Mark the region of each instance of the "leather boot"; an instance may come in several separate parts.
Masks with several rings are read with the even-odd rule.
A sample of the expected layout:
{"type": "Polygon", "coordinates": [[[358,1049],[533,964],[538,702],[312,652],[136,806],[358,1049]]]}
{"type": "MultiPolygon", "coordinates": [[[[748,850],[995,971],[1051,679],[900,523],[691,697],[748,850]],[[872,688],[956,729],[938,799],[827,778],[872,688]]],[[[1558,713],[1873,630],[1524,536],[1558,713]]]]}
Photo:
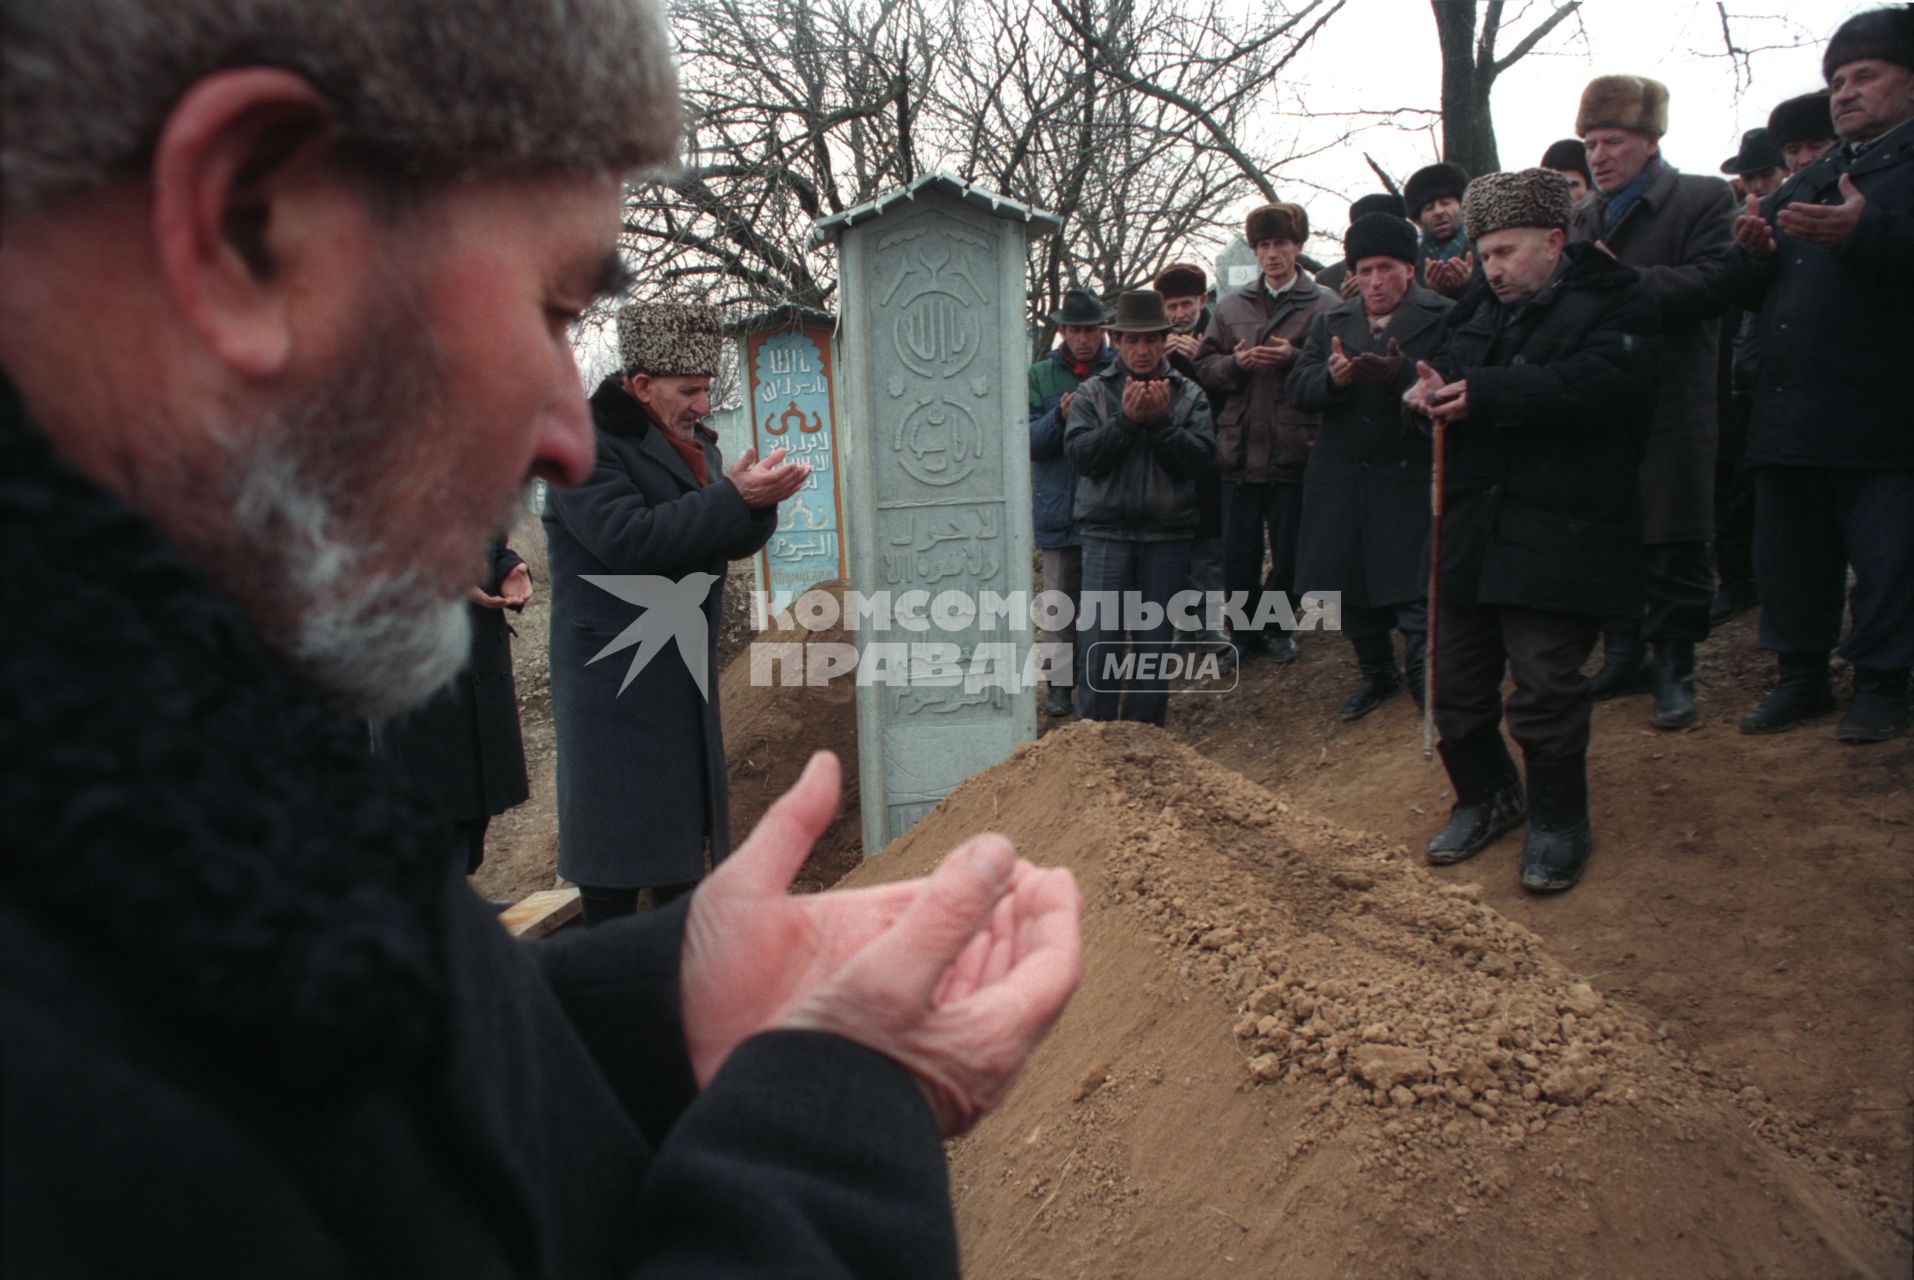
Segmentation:
{"type": "Polygon", "coordinates": [[[1650,724],[1658,729],[1675,730],[1691,727],[1697,721],[1694,680],[1695,662],[1695,646],[1693,640],[1670,640],[1655,641],[1649,669],[1654,695],[1654,704],[1650,717],[1650,724]]]}
{"type": "Polygon", "coordinates": [[[1043,709],[1043,715],[1053,718],[1068,718],[1072,711],[1071,692],[1070,687],[1051,683],[1043,709]]]}
{"type": "Polygon", "coordinates": [[[1554,761],[1528,761],[1527,768],[1531,806],[1529,826],[1521,861],[1520,882],[1525,889],[1540,893],[1558,892],[1573,887],[1581,877],[1593,848],[1592,833],[1588,816],[1588,797],[1585,753],[1554,761]]]}
{"type": "Polygon", "coordinates": [[[1341,707],[1340,718],[1344,721],[1353,721],[1366,715],[1402,690],[1402,682],[1395,665],[1392,638],[1387,634],[1351,639],[1361,676],[1358,686],[1341,707]]]}
{"type": "Polygon", "coordinates": [[[1457,796],[1448,823],[1427,842],[1424,856],[1431,865],[1449,865],[1466,860],[1524,819],[1525,801],[1521,780],[1498,729],[1493,728],[1457,742],[1442,742],[1437,745],[1457,796]]]}
{"type": "Polygon", "coordinates": [[[1774,690],[1741,720],[1739,728],[1743,734],[1763,734],[1785,731],[1804,721],[1831,712],[1837,703],[1829,680],[1828,653],[1778,655],[1780,678],[1774,690]]]}
{"type": "Polygon", "coordinates": [[[1595,701],[1644,692],[1650,687],[1645,650],[1639,633],[1625,632],[1604,632],[1604,664],[1590,682],[1590,696],[1595,701]]]}
{"type": "Polygon", "coordinates": [[[1419,712],[1425,709],[1426,679],[1427,635],[1422,632],[1404,632],[1404,683],[1419,712]]]}
{"type": "Polygon", "coordinates": [[[1909,671],[1905,669],[1890,671],[1857,667],[1855,671],[1855,698],[1848,712],[1839,723],[1836,737],[1846,743],[1866,743],[1886,741],[1906,730],[1910,722],[1909,671]]]}
{"type": "Polygon", "coordinates": [[[1300,655],[1297,643],[1290,634],[1278,628],[1273,627],[1262,633],[1261,640],[1266,653],[1278,663],[1286,665],[1295,661],[1300,655]]]}

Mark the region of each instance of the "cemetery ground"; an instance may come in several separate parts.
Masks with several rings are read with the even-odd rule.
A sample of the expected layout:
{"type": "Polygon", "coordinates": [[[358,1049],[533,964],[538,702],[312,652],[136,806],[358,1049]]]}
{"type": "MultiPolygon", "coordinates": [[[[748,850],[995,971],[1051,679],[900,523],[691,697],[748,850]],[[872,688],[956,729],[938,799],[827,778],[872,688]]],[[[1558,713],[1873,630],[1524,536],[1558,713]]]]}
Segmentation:
{"type": "MultiPolygon", "coordinates": [[[[1699,727],[1676,735],[1649,730],[1641,697],[1598,705],[1590,761],[1596,852],[1584,883],[1566,895],[1535,899],[1516,886],[1517,832],[1462,866],[1430,870],[1416,852],[1452,801],[1439,763],[1422,759],[1419,716],[1405,696],[1351,725],[1334,715],[1356,674],[1340,636],[1308,636],[1297,664],[1249,663],[1235,692],[1173,697],[1168,729],[1045,723],[1043,740],[972,779],[882,856],[858,866],[854,696],[849,688],[751,689],[740,662],[722,683],[736,831],[745,832],[817,745],[835,749],[848,766],[845,808],[804,873],[802,888],[918,875],[966,833],[996,827],[1035,860],[1072,866],[1085,893],[1086,983],[1005,1107],[952,1147],[952,1182],[968,1274],[980,1277],[1440,1276],[1906,1276],[1914,1251],[1914,739],[1855,749],[1835,742],[1831,719],[1777,737],[1741,737],[1734,722],[1768,688],[1772,668],[1744,614],[1701,648],[1699,727]]],[[[531,561],[542,594],[517,622],[519,688],[534,800],[495,820],[479,891],[512,899],[555,884],[541,533],[530,520],[512,544],[531,561]]],[[[742,577],[733,574],[720,665],[749,639],[742,577]]]]}

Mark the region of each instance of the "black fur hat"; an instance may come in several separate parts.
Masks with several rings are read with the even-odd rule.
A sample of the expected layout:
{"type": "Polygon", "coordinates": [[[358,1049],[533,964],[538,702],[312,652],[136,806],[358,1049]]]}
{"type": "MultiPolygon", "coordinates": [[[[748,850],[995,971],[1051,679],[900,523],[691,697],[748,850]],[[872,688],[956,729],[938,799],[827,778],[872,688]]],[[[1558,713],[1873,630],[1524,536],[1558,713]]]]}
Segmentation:
{"type": "Polygon", "coordinates": [[[1580,139],[1564,139],[1551,144],[1546,150],[1540,162],[1540,167],[1566,173],[1572,171],[1580,174],[1586,184],[1593,188],[1593,177],[1587,162],[1585,145],[1580,139]]]}
{"type": "Polygon", "coordinates": [[[1396,214],[1376,212],[1363,215],[1350,226],[1344,238],[1345,260],[1353,266],[1366,258],[1381,256],[1394,257],[1413,265],[1417,256],[1418,234],[1414,225],[1396,214]]]}
{"type": "Polygon", "coordinates": [[[1349,219],[1351,225],[1366,214],[1375,213],[1392,214],[1400,219],[1407,216],[1404,200],[1401,196],[1383,192],[1367,194],[1351,203],[1349,219]]]}
{"type": "Polygon", "coordinates": [[[1822,61],[1823,79],[1831,81],[1836,70],[1845,63],[1870,57],[1914,70],[1914,4],[1900,4],[1869,10],[1855,15],[1842,24],[1830,39],[1822,61]]]}
{"type": "Polygon", "coordinates": [[[1767,125],[1770,142],[1779,149],[1790,144],[1823,139],[1833,139],[1836,135],[1832,124],[1829,93],[1823,90],[1788,99],[1775,107],[1770,114],[1767,125]]]}
{"type": "Polygon", "coordinates": [[[1461,165],[1447,162],[1440,162],[1418,170],[1410,176],[1404,188],[1404,202],[1409,217],[1417,220],[1430,202],[1447,197],[1460,199],[1469,181],[1469,175],[1461,165]]]}

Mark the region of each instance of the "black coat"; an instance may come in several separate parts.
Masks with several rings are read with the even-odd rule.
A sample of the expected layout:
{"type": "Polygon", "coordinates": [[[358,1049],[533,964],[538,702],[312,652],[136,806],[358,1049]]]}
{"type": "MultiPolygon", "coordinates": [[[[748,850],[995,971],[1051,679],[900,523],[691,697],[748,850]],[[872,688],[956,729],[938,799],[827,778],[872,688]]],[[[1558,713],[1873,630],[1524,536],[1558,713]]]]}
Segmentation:
{"type": "MultiPolygon", "coordinates": [[[[1212,456],[1210,465],[1197,473],[1198,521],[1193,535],[1199,539],[1220,537],[1222,492],[1220,473],[1212,456]]],[[[1200,386],[1201,380],[1193,357],[1172,354],[1167,357],[1172,368],[1200,386]]],[[[1205,397],[1210,409],[1212,426],[1224,402],[1224,396],[1204,388],[1205,397]]],[[[1191,332],[1200,338],[1207,330],[1211,313],[1206,306],[1195,322],[1191,332]]]]}
{"type": "Polygon", "coordinates": [[[1914,328],[1914,124],[1907,124],[1853,161],[1840,145],[1790,178],[1761,205],[1771,225],[1780,209],[1791,203],[1840,203],[1839,178],[1845,173],[1868,204],[1847,246],[1835,251],[1792,237],[1775,226],[1779,253],[1759,264],[1737,250],[1724,291],[1732,302],[1759,310],[1760,347],[1746,460],[1748,465],[1906,470],[1914,467],[1914,416],[1904,372],[1914,328]]]}
{"type": "Polygon", "coordinates": [[[1661,311],[1633,271],[1588,245],[1569,245],[1564,270],[1514,319],[1486,288],[1473,288],[1451,312],[1434,365],[1448,380],[1467,379],[1470,416],[1447,430],[1440,601],[1442,605],[1506,604],[1596,617],[1624,616],[1641,607],[1641,515],[1637,476],[1657,375],[1661,311]]]}
{"type": "Polygon", "coordinates": [[[1318,441],[1305,476],[1297,579],[1314,591],[1340,591],[1343,605],[1370,608],[1414,602],[1426,594],[1425,546],[1430,523],[1430,437],[1404,423],[1400,396],[1414,382],[1415,361],[1434,355],[1452,301],[1420,286],[1412,287],[1381,336],[1373,338],[1360,296],[1336,305],[1320,315],[1290,376],[1286,392],[1298,409],[1323,413],[1318,441]],[[1351,358],[1399,343],[1405,358],[1395,386],[1360,383],[1338,388],[1328,377],[1327,364],[1336,337],[1351,358]]]}
{"type": "MultiPolygon", "coordinates": [[[[374,734],[375,747],[433,800],[447,823],[488,818],[527,800],[529,793],[514,681],[509,625],[502,610],[468,603],[472,640],[468,662],[445,688],[413,712],[378,725],[374,734]]],[[[505,577],[524,561],[501,542],[489,549],[487,581],[475,585],[496,596],[505,577]]]]}
{"type": "Polygon", "coordinates": [[[1108,539],[1156,541],[1193,537],[1198,520],[1197,476],[1214,462],[1214,439],[1207,399],[1199,386],[1167,366],[1163,371],[1170,385],[1170,405],[1162,419],[1147,425],[1136,424],[1122,413],[1122,395],[1129,376],[1120,359],[1108,369],[1084,381],[1073,400],[1066,430],[1066,452],[1078,475],[1075,516],[1082,534],[1108,539]]]}
{"type": "Polygon", "coordinates": [[[0,584],[9,630],[0,665],[0,804],[7,814],[0,879],[0,1270],[38,1280],[115,1276],[329,1280],[371,1276],[576,1279],[689,1275],[956,1276],[955,1244],[938,1133],[917,1085],[890,1060],[836,1037],[780,1032],[748,1040],[701,1092],[694,1087],[677,1007],[683,908],[529,944],[513,943],[442,855],[443,835],[423,799],[364,750],[364,731],[267,654],[241,611],[114,498],[53,458],[0,378],[0,537],[19,559],[0,584]]]}
{"type": "Polygon", "coordinates": [[[638,888],[694,881],[704,873],[703,846],[708,835],[714,861],[729,853],[728,778],[721,732],[716,650],[726,566],[761,549],[775,528],[776,509],[750,511],[724,471],[714,435],[700,431],[710,483],[700,489],[684,459],[614,380],[607,380],[592,397],[598,459],[588,480],[577,488],[551,490],[544,515],[553,592],[550,627],[551,681],[560,836],[559,873],[576,884],[612,888],[638,888]],[[592,660],[640,617],[640,608],[586,581],[583,575],[654,576],[679,582],[695,572],[712,575],[703,599],[706,688],[701,694],[676,643],[667,641],[621,692],[638,645],[592,660]]]}

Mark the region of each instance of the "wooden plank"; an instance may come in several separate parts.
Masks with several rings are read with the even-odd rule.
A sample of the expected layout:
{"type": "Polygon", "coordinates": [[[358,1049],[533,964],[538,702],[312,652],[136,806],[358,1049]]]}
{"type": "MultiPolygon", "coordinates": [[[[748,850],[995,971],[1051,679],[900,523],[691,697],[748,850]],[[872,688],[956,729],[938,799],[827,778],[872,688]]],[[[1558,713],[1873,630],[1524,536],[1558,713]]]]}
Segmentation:
{"type": "Polygon", "coordinates": [[[578,890],[574,887],[532,893],[500,914],[500,921],[512,936],[523,939],[543,937],[575,922],[581,917],[582,909],[578,890]]]}

